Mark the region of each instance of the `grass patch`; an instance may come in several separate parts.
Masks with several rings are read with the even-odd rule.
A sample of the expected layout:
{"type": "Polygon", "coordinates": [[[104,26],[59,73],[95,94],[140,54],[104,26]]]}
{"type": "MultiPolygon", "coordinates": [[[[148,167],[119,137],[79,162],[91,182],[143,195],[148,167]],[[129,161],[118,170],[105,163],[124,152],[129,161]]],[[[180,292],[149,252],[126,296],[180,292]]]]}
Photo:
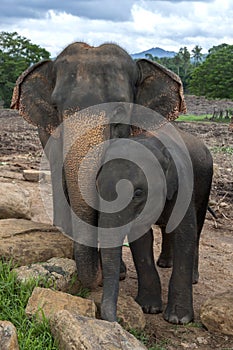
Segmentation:
{"type": "Polygon", "coordinates": [[[129,330],[129,332],[143,344],[147,347],[148,347],[148,350],[167,350],[167,346],[170,344],[170,340],[168,339],[164,339],[157,342],[158,341],[153,342],[153,344],[150,340],[150,337],[144,331],[140,331],[133,329],[129,330]]]}
{"type": "Polygon", "coordinates": [[[34,349],[41,350],[59,350],[51,334],[49,324],[47,319],[45,319],[41,322],[39,322],[35,319],[28,319],[25,313],[25,309],[29,298],[34,288],[39,285],[39,281],[31,281],[24,284],[17,282],[16,275],[12,270],[12,264],[0,261],[0,319],[9,321],[13,323],[17,330],[19,344],[20,350],[30,350],[34,349]]]}
{"type": "Polygon", "coordinates": [[[80,287],[78,293],[75,294],[76,296],[86,299],[90,296],[91,292],[92,291],[87,288],[80,287]]]}
{"type": "Polygon", "coordinates": [[[177,121],[192,122],[209,122],[211,117],[211,115],[192,115],[186,114],[188,115],[180,115],[178,119],[177,120],[177,121]]]}
{"type": "Polygon", "coordinates": [[[142,343],[145,345],[148,345],[149,339],[149,337],[144,333],[146,332],[135,330],[137,329],[130,329],[129,332],[131,334],[136,338],[142,343]]]}
{"type": "Polygon", "coordinates": [[[225,123],[229,123],[230,121],[230,119],[222,118],[217,118],[213,120],[211,119],[212,117],[212,115],[195,115],[188,114],[184,115],[180,115],[177,121],[186,122],[214,122],[225,123]]]}
{"type": "Polygon", "coordinates": [[[191,322],[186,325],[184,326],[187,328],[193,328],[191,327],[196,328],[203,329],[204,327],[202,323],[200,322],[191,322]]]}
{"type": "Polygon", "coordinates": [[[163,340],[162,340],[158,342],[153,346],[148,348],[148,350],[167,350],[169,345],[171,344],[170,340],[166,339],[165,339],[163,340]]]}
{"type": "Polygon", "coordinates": [[[229,146],[214,146],[216,147],[211,147],[210,150],[214,153],[222,153],[226,154],[233,155],[233,147],[229,146]]]}

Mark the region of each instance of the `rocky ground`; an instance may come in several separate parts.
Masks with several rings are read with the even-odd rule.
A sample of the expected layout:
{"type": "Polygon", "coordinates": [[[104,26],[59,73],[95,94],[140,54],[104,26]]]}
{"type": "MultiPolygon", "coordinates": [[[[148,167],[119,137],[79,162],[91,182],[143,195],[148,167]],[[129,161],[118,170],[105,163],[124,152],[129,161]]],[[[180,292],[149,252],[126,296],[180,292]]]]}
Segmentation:
{"type": "MultiPolygon", "coordinates": [[[[202,123],[194,123],[180,122],[180,127],[196,135],[206,143],[213,155],[215,171],[210,201],[211,206],[215,211],[217,219],[208,213],[202,235],[200,249],[200,279],[198,284],[194,286],[195,323],[187,326],[174,326],[164,321],[161,315],[146,315],[146,332],[152,343],[156,340],[160,349],[199,349],[203,350],[218,349],[233,349],[233,337],[222,334],[208,332],[201,324],[199,314],[201,306],[206,299],[218,293],[228,291],[232,293],[233,263],[233,222],[232,218],[233,200],[233,133],[229,132],[227,124],[210,122],[202,123]]],[[[22,169],[38,169],[42,152],[36,130],[33,126],[27,124],[15,111],[0,110],[0,182],[9,182],[15,184],[28,191],[31,199],[33,220],[43,222],[50,222],[40,198],[38,183],[27,182],[23,180],[22,169]]],[[[208,101],[201,98],[187,97],[188,113],[197,114],[212,114],[215,107],[224,109],[229,107],[228,103],[233,103],[228,101],[208,101]]],[[[123,254],[128,267],[128,275],[125,281],[121,281],[121,291],[135,297],[137,284],[136,275],[129,249],[125,246],[123,254]]],[[[159,269],[162,283],[164,305],[166,302],[167,291],[170,269],[159,269]]],[[[158,257],[160,249],[160,234],[155,228],[155,257],[158,257]]]]}

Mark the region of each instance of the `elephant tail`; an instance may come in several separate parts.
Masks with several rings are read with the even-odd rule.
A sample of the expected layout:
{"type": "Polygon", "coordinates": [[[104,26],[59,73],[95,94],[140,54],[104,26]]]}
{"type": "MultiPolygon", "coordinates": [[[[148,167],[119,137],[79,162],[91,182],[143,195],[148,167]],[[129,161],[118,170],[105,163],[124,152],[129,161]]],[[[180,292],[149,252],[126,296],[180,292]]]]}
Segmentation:
{"type": "Polygon", "coordinates": [[[217,219],[217,216],[214,210],[208,205],[208,208],[207,209],[214,218],[217,219]]]}

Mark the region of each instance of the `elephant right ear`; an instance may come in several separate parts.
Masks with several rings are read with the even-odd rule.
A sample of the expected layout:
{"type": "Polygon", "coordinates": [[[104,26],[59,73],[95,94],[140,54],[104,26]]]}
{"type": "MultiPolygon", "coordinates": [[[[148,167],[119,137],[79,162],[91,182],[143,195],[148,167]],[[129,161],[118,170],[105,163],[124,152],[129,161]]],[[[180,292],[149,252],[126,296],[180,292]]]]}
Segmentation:
{"type": "Polygon", "coordinates": [[[51,102],[51,96],[54,84],[53,73],[53,62],[49,60],[45,60],[33,65],[21,74],[17,80],[13,93],[11,105],[11,109],[18,109],[21,116],[28,122],[38,127],[42,128],[51,134],[59,124],[58,121],[58,117],[56,109],[51,102]]]}
{"type": "Polygon", "coordinates": [[[146,59],[140,59],[136,62],[138,67],[139,73],[139,78],[137,83],[136,100],[135,102],[156,111],[169,120],[173,120],[177,118],[180,113],[186,113],[186,105],[184,99],[183,87],[181,79],[173,72],[156,62],[151,61],[146,59]]]}

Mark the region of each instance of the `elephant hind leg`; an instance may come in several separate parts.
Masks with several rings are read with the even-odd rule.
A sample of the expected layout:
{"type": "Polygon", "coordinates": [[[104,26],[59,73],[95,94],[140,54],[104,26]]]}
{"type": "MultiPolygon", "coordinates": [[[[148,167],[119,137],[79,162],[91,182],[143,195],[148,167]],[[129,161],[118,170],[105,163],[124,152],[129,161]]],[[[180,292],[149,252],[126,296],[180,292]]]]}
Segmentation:
{"type": "Polygon", "coordinates": [[[199,245],[201,232],[204,224],[206,212],[207,210],[207,204],[209,203],[203,203],[203,208],[200,209],[202,210],[197,211],[197,234],[196,243],[194,260],[193,275],[193,284],[197,284],[199,279],[199,245]],[[205,209],[202,209],[206,207],[206,211],[205,209]]]}
{"type": "Polygon", "coordinates": [[[169,268],[173,266],[173,238],[172,234],[168,233],[165,232],[165,227],[163,226],[161,227],[162,239],[161,252],[159,257],[157,261],[157,265],[162,268],[169,268]]]}
{"type": "Polygon", "coordinates": [[[123,260],[124,259],[121,259],[120,270],[120,281],[125,279],[126,278],[127,270],[126,265],[123,260]]]}
{"type": "Polygon", "coordinates": [[[134,262],[138,277],[138,292],[136,300],[141,306],[145,313],[158,313],[162,312],[161,287],[159,276],[155,266],[154,260],[153,247],[153,233],[151,228],[149,231],[137,240],[130,243],[130,247],[133,257],[134,262]]]}

